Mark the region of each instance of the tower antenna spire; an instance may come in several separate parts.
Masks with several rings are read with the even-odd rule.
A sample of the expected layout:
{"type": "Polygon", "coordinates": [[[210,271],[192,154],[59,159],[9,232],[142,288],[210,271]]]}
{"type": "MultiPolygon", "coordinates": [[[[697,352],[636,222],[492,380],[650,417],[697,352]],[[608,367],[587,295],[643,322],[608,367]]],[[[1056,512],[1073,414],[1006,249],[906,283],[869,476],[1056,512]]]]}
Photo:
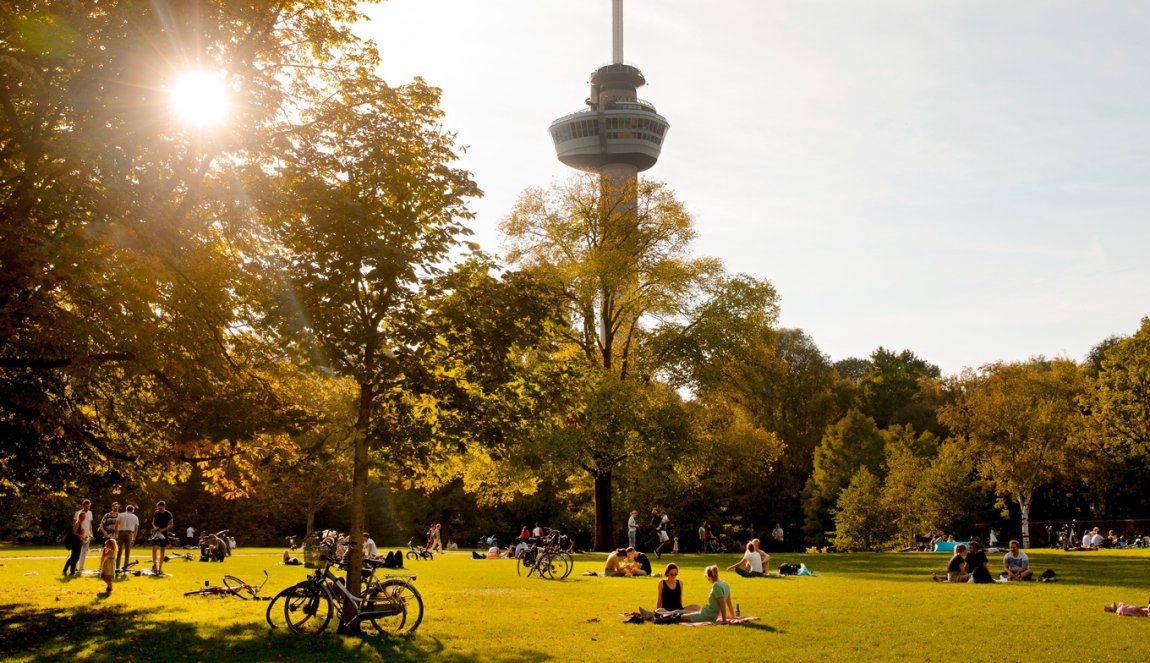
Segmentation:
{"type": "Polygon", "coordinates": [[[612,0],[612,7],[613,11],[612,20],[612,39],[613,57],[612,62],[615,64],[623,64],[623,0],[612,0]]]}

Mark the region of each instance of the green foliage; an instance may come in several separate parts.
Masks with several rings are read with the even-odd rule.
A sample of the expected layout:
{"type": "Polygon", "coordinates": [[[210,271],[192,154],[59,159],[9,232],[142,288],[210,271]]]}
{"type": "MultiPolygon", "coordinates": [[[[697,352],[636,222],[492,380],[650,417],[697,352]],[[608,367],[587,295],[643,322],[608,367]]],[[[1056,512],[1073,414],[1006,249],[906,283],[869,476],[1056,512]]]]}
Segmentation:
{"type": "Polygon", "coordinates": [[[813,469],[804,492],[804,510],[806,520],[803,528],[811,542],[825,542],[825,533],[832,529],[832,507],[838,500],[840,493],[860,469],[865,468],[873,475],[881,476],[885,440],[871,419],[856,410],[851,410],[839,422],[828,428],[815,452],[813,469]]]}
{"type": "Polygon", "coordinates": [[[1122,449],[1140,456],[1150,455],[1150,318],[1143,318],[1139,330],[1130,337],[1105,343],[1108,347],[1103,351],[1098,374],[1090,382],[1091,389],[1089,397],[1083,398],[1084,404],[1089,408],[1092,421],[1103,437],[1122,449]]]}
{"type": "Polygon", "coordinates": [[[1082,416],[1076,402],[1085,389],[1082,373],[1078,366],[1069,360],[1036,358],[1024,363],[987,365],[978,373],[969,372],[963,377],[964,389],[959,401],[942,409],[939,416],[963,441],[966,453],[980,476],[993,484],[998,495],[1018,501],[1022,514],[1022,530],[1027,533],[1030,504],[1035,491],[1042,486],[1056,480],[1069,478],[1080,450],[1073,442],[1082,425],[1082,416]]]}
{"type": "Polygon", "coordinates": [[[859,384],[858,409],[873,419],[880,429],[896,424],[911,424],[920,430],[932,430],[935,425],[932,412],[921,401],[919,394],[921,379],[933,380],[940,376],[940,368],[918,357],[912,351],[904,350],[897,354],[880,347],[872,355],[865,375],[859,384]]]}
{"type": "Polygon", "coordinates": [[[838,551],[876,551],[891,538],[894,531],[889,515],[882,499],[882,483],[866,467],[862,467],[855,474],[846,488],[842,490],[838,498],[834,517],[835,529],[830,539],[838,551]]]}

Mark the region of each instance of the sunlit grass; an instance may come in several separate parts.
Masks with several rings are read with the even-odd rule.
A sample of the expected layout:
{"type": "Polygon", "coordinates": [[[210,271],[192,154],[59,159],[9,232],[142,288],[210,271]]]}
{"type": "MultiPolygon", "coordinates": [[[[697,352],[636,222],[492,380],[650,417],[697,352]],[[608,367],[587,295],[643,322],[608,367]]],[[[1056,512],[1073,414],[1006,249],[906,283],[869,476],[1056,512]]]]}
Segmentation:
{"type": "MultiPolygon", "coordinates": [[[[764,660],[961,660],[1030,661],[1063,656],[1091,643],[1090,660],[1143,660],[1150,621],[1116,617],[1101,610],[1110,601],[1145,602],[1150,584],[1145,572],[1150,550],[1085,553],[1030,550],[1036,569],[1055,568],[1058,582],[955,586],[930,582],[929,574],[946,564],[944,554],[775,555],[775,561],[806,562],[820,577],[744,579],[724,571],[743,614],[762,617],[751,626],[697,628],[622,624],[619,613],[655,603],[655,580],[587,577],[578,574],[601,567],[603,556],[579,556],[573,576],[563,582],[519,578],[512,561],[471,560],[466,552],[406,564],[415,573],[427,607],[423,624],[412,638],[347,638],[331,634],[315,639],[267,629],[263,604],[228,598],[185,598],[181,594],[230,573],[251,581],[269,571],[268,595],[302,577],[305,569],[277,565],[280,551],[244,549],[222,564],[169,561],[170,578],[132,578],[118,582],[111,599],[98,598],[103,583],[94,578],[61,579],[64,550],[3,547],[0,551],[0,649],[8,660],[329,660],[333,655],[345,660],[573,661],[681,659],[695,661],[730,661],[751,655],[764,660]],[[50,555],[53,559],[13,559],[17,555],[50,555]]],[[[701,571],[709,562],[730,565],[737,556],[678,556],[688,601],[704,601],[707,587],[701,571]]]]}

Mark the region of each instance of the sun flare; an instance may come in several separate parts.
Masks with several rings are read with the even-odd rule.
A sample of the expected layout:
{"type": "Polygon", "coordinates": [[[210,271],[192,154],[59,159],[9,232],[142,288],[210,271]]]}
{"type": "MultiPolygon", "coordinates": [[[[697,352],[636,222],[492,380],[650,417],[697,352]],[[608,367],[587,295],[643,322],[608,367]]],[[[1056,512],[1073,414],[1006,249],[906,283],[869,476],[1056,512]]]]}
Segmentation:
{"type": "Polygon", "coordinates": [[[177,79],[170,91],[170,100],[174,113],[185,123],[199,127],[208,127],[223,124],[227,118],[229,102],[228,95],[221,78],[205,72],[190,72],[177,79]]]}

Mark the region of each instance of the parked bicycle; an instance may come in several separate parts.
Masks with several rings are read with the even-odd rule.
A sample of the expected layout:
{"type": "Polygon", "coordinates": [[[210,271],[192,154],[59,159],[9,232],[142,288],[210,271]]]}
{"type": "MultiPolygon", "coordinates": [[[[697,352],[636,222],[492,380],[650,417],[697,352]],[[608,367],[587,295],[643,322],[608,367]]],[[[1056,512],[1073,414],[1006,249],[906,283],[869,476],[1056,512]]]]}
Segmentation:
{"type": "Polygon", "coordinates": [[[518,556],[517,571],[520,576],[527,577],[537,573],[539,578],[557,579],[564,579],[569,576],[573,568],[574,560],[570,553],[562,549],[563,542],[567,537],[556,530],[545,530],[544,536],[537,542],[533,539],[526,550],[522,551],[518,556]]]}
{"type": "Polygon", "coordinates": [[[235,596],[245,600],[270,600],[269,597],[261,597],[260,593],[268,578],[268,573],[264,571],[264,582],[258,585],[249,584],[234,575],[224,575],[222,586],[212,586],[206,580],[204,587],[184,594],[184,596],[235,596]]]}
{"type": "Polygon", "coordinates": [[[433,553],[421,545],[415,544],[414,537],[408,541],[409,550],[406,554],[407,559],[413,560],[420,559],[425,559],[429,560],[434,558],[433,553]]]}
{"type": "Polygon", "coordinates": [[[414,631],[422,621],[423,613],[422,597],[412,583],[416,576],[407,574],[389,574],[381,582],[374,572],[384,564],[376,560],[365,560],[365,567],[362,571],[365,583],[362,596],[356,596],[347,589],[344,580],[332,573],[332,567],[340,564],[326,545],[320,556],[321,567],[305,580],[280,592],[269,607],[267,618],[270,625],[275,626],[271,616],[273,607],[282,599],[284,618],[290,630],[297,634],[318,635],[326,629],[334,614],[342,627],[361,626],[365,623],[370,624],[378,633],[409,633],[414,631]]]}

